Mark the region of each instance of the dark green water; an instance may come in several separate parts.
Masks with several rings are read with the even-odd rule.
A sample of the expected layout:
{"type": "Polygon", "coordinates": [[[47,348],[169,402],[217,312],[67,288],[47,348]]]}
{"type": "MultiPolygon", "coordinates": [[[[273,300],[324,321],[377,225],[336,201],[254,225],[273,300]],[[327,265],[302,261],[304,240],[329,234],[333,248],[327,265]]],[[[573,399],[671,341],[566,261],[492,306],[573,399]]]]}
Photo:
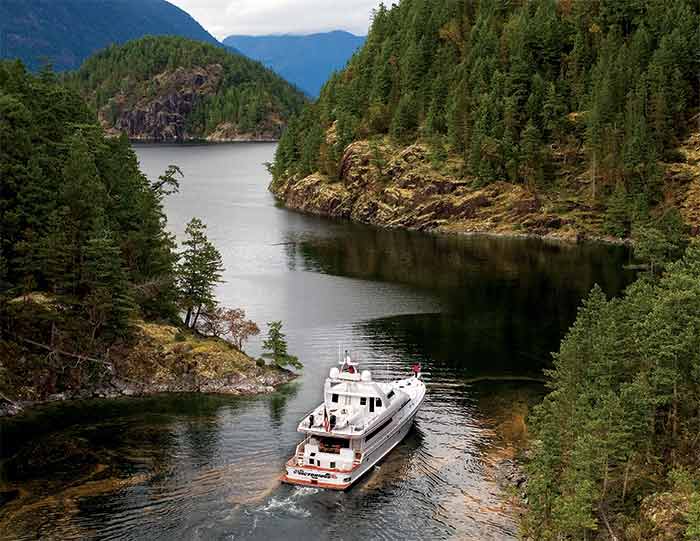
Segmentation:
{"type": "MultiPolygon", "coordinates": [[[[274,144],[239,144],[214,146],[137,146],[143,170],[154,178],[171,163],[179,164],[186,176],[181,192],[167,202],[171,227],[178,235],[191,215],[203,218],[228,267],[218,296],[226,306],[244,307],[255,321],[284,320],[291,350],[306,366],[299,380],[270,396],[247,398],[200,396],[173,396],[54,405],[0,424],[0,455],[3,460],[3,488],[15,498],[0,507],[0,538],[18,539],[514,539],[518,535],[515,513],[493,480],[493,463],[510,454],[523,437],[523,415],[543,390],[527,378],[538,377],[573,319],[580,300],[595,282],[614,295],[633,277],[621,270],[628,257],[624,249],[600,246],[568,246],[529,240],[443,237],[377,229],[302,215],[278,208],[266,190],[268,176],[262,164],[272,159],[274,144]],[[299,419],[320,401],[323,380],[336,359],[338,345],[358,352],[377,378],[405,374],[417,359],[423,363],[429,393],[409,437],[360,484],[345,494],[284,486],[276,480],[300,436],[295,431],[299,419]]],[[[248,345],[250,353],[259,354],[260,339],[248,345]]]]}

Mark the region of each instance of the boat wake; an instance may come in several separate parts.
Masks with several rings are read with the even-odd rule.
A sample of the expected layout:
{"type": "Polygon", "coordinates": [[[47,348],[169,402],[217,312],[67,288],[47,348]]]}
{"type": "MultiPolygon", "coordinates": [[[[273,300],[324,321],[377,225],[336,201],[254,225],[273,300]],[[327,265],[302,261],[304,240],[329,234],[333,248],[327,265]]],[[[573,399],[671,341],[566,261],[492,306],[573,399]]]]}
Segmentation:
{"type": "Polygon", "coordinates": [[[265,506],[260,509],[261,513],[274,514],[284,513],[292,517],[299,518],[307,518],[311,516],[311,512],[302,505],[301,499],[318,493],[319,489],[311,487],[295,487],[295,489],[288,497],[272,497],[265,506]]]}

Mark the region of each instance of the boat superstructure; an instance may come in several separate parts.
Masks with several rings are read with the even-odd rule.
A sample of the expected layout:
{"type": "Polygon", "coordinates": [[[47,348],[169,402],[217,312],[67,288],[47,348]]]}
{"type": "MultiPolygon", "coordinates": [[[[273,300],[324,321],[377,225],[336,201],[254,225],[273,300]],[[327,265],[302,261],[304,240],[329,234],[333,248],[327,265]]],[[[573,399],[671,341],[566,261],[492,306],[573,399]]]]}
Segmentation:
{"type": "Polygon", "coordinates": [[[300,422],[298,430],[306,435],[303,441],[297,446],[295,454],[287,463],[282,481],[287,483],[342,490],[348,488],[398,444],[408,432],[425,395],[426,387],[421,378],[420,365],[414,365],[412,377],[389,382],[373,381],[371,371],[365,370],[361,371],[358,363],[346,355],[339,368],[334,366],[324,384],[324,401],[300,422]]]}

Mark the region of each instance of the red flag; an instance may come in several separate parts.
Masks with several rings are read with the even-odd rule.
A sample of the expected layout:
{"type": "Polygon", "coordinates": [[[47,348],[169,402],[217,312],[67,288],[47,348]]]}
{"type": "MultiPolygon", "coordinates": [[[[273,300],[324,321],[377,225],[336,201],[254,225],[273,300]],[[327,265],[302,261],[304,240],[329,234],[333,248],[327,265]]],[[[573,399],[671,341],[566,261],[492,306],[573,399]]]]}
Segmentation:
{"type": "Polygon", "coordinates": [[[414,375],[418,375],[421,371],[421,365],[420,363],[416,363],[412,366],[412,370],[414,374],[414,375]]]}

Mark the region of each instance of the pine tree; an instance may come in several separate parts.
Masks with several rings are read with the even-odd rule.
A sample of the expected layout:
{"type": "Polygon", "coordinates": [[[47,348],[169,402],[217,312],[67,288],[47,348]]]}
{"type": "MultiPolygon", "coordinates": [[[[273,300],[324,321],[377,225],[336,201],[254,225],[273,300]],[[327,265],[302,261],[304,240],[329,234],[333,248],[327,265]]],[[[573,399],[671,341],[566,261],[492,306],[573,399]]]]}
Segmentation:
{"type": "Polygon", "coordinates": [[[127,278],[127,274],[123,266],[121,252],[110,230],[104,225],[103,220],[98,219],[88,240],[84,255],[84,265],[81,286],[84,290],[82,304],[86,313],[86,318],[91,327],[91,341],[94,343],[99,333],[105,332],[112,337],[126,334],[130,316],[135,308],[127,278]]]}
{"type": "Polygon", "coordinates": [[[224,269],[221,256],[217,249],[208,239],[206,235],[206,227],[200,219],[194,217],[187,225],[185,232],[186,238],[183,242],[184,249],[180,254],[180,260],[177,271],[180,306],[185,312],[184,325],[195,329],[201,309],[215,306],[214,286],[222,281],[222,273],[224,269]]]}
{"type": "Polygon", "coordinates": [[[263,343],[263,357],[271,360],[274,364],[280,368],[291,366],[294,368],[302,368],[303,366],[297,357],[289,354],[285,335],[282,331],[282,321],[273,321],[268,324],[268,332],[267,337],[263,343]]]}
{"type": "Polygon", "coordinates": [[[614,191],[608,200],[605,218],[605,228],[608,233],[619,238],[623,238],[627,237],[631,229],[630,206],[627,190],[622,182],[618,182],[614,191]]]}
{"type": "Polygon", "coordinates": [[[391,136],[400,141],[407,141],[415,132],[418,125],[417,110],[416,111],[417,103],[414,94],[410,93],[403,96],[400,100],[391,123],[391,136]]]}
{"type": "Polygon", "coordinates": [[[532,120],[529,120],[525,128],[522,133],[520,146],[521,150],[521,162],[523,166],[525,180],[532,190],[543,180],[543,156],[541,135],[539,131],[532,120]]]}

